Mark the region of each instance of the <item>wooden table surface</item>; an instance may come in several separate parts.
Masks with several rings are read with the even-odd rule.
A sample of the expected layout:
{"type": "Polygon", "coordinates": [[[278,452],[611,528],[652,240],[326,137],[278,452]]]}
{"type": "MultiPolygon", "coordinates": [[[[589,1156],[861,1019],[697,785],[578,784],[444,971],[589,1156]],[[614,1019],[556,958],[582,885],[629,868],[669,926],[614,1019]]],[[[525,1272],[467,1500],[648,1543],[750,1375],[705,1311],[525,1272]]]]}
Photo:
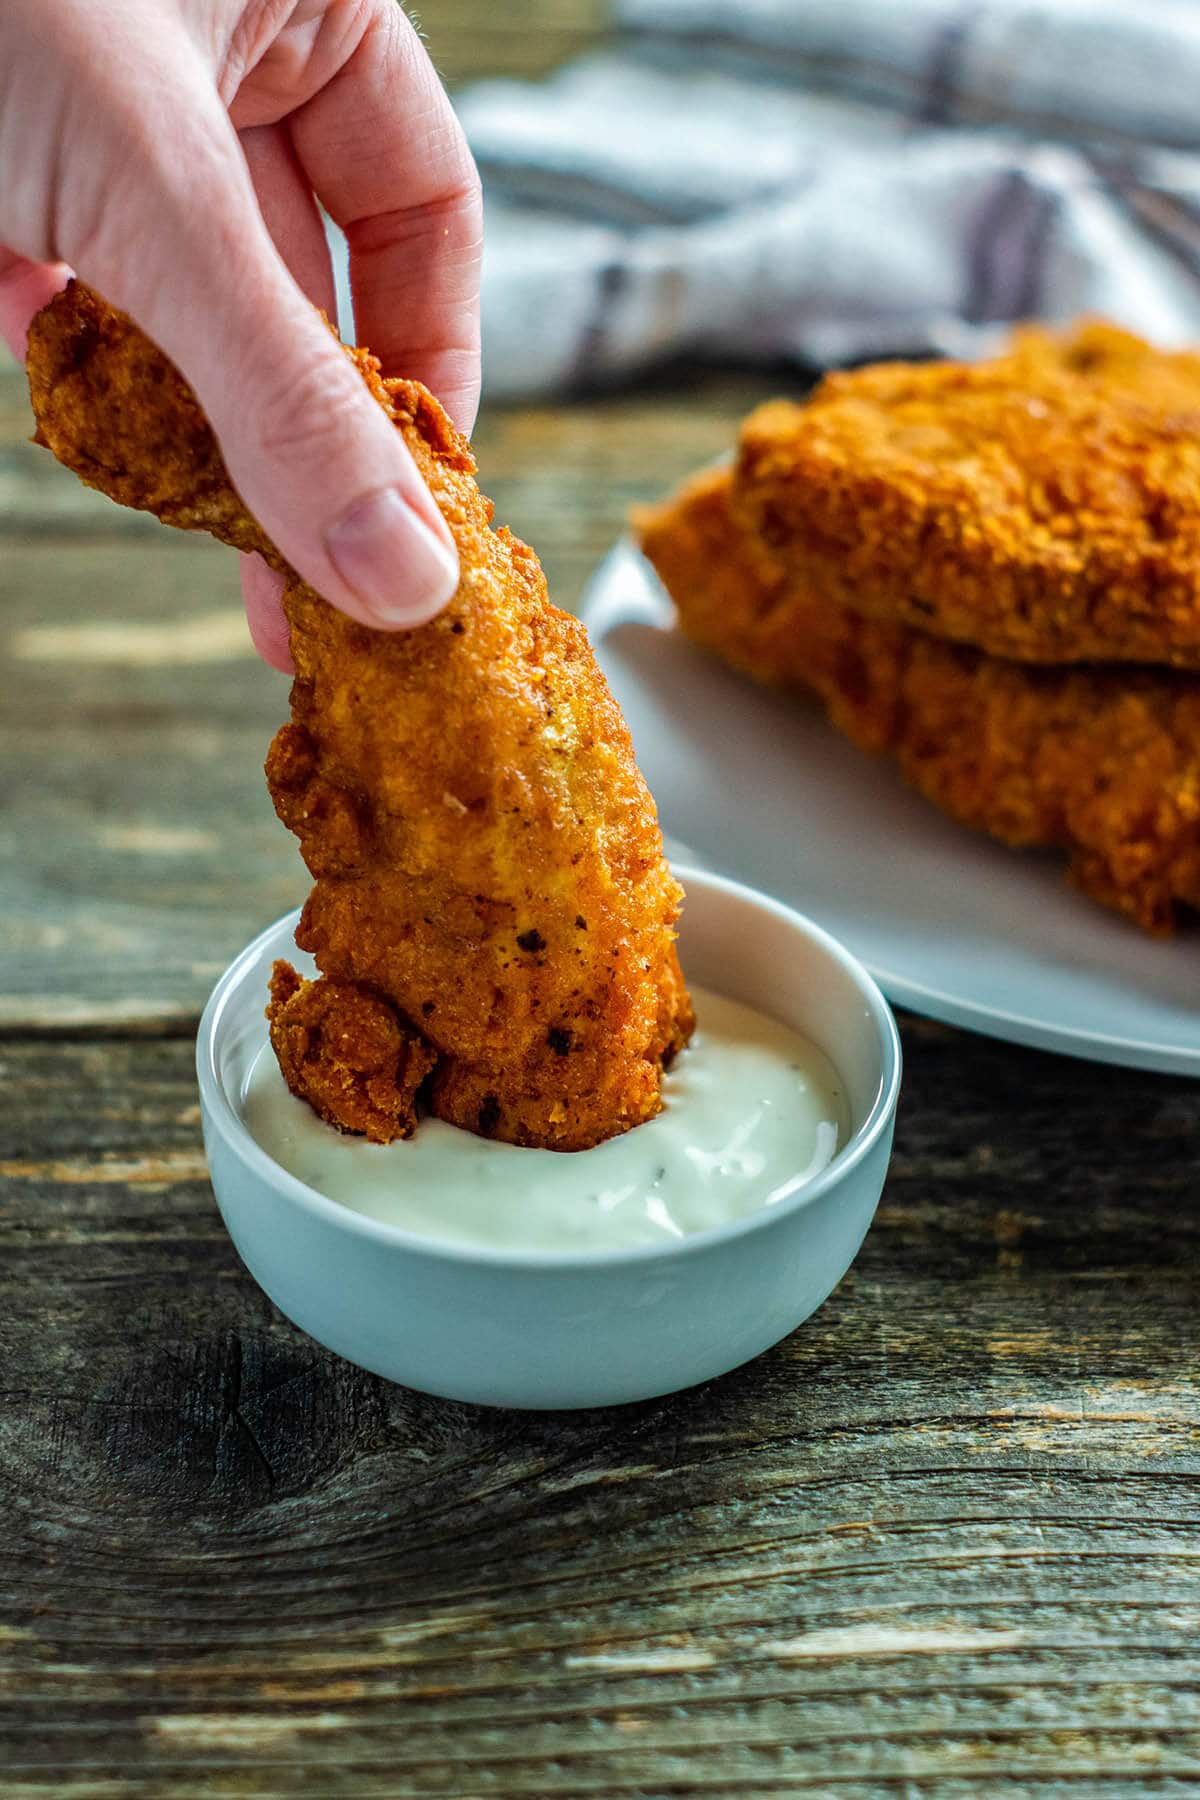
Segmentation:
{"type": "MultiPolygon", "coordinates": [[[[261,756],[286,704],[286,685],[249,651],[229,553],[112,508],[32,449],[22,380],[7,368],[0,380],[0,654],[3,658],[0,920],[0,1791],[76,1800],[193,1796],[716,1797],[1166,1796],[1200,1793],[1200,1415],[1197,1368],[1200,1091],[1195,1083],[1058,1059],[903,1018],[907,1070],[891,1174],[875,1226],[851,1274],[813,1320],[754,1364],[691,1393],[605,1413],[527,1416],[436,1402],[361,1373],[318,1348],[277,1313],[242,1268],[219,1222],[205,1173],[192,1068],[194,1024],[213,977],[250,934],[304,895],[307,877],[262,787],[261,756]]],[[[500,515],[541,548],[558,599],[569,606],[627,510],[727,444],[736,418],[773,383],[715,374],[585,404],[484,413],[478,455],[500,515]]],[[[601,7],[544,0],[513,11],[449,0],[425,9],[433,50],[448,74],[545,68],[587,40],[601,7]]]]}

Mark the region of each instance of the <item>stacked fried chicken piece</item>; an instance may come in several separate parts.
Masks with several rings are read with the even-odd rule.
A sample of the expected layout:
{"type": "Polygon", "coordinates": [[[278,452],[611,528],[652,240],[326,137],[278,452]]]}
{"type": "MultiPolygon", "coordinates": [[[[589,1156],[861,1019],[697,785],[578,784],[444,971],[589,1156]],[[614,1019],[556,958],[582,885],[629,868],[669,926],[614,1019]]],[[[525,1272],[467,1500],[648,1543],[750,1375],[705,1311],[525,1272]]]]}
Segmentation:
{"type": "Polygon", "coordinates": [[[1077,885],[1150,931],[1166,932],[1200,902],[1200,354],[1160,352],[1109,325],[1089,321],[1061,334],[1026,328],[1000,357],[982,364],[885,364],[827,377],[807,403],[769,402],[745,421],[734,466],[701,473],[667,504],[638,515],[642,546],[675,601],[683,631],[754,678],[815,693],[838,728],[864,748],[891,754],[916,788],[954,817],[1011,845],[1065,849],[1077,885]]]}

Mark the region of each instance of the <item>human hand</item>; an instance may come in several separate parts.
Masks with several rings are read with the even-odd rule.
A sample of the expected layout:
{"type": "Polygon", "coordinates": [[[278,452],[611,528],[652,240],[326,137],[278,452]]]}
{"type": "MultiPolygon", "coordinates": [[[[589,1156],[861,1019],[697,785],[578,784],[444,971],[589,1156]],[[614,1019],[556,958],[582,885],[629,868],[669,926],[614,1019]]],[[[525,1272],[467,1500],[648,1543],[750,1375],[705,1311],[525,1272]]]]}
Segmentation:
{"type": "MultiPolygon", "coordinates": [[[[138,322],[183,371],[213,424],[235,487],[281,553],[314,588],[349,615],[380,629],[420,624],[446,604],[458,580],[452,538],[404,445],[308,302],[335,312],[332,272],[314,192],[348,237],[357,333],[392,373],[424,380],[464,430],[471,429],[478,398],[479,193],[476,172],[456,119],[416,33],[395,0],[126,0],[112,8],[87,0],[3,0],[0,21],[0,331],[20,356],[29,320],[74,271],[138,322]]],[[[245,557],[243,577],[251,635],[264,658],[290,669],[278,578],[256,557],[245,557]]]]}

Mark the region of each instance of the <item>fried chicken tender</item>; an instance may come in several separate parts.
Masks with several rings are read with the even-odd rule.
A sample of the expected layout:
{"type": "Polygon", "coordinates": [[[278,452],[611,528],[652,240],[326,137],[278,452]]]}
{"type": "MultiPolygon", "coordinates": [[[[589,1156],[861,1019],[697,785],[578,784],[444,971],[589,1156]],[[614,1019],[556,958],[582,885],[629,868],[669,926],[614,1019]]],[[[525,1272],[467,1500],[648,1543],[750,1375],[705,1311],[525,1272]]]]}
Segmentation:
{"type": "Polygon", "coordinates": [[[206,530],[282,570],[295,673],[291,716],[267,755],[267,779],[280,817],[297,835],[313,881],[296,942],[314,955],[322,979],[310,984],[277,964],[268,1017],[285,1079],[331,1123],[382,1141],[412,1131],[418,1087],[435,1114],[470,1131],[524,1145],[577,1151],[630,1128],[659,1111],[662,1068],[690,1035],[694,1019],[677,959],[674,926],[683,894],[666,866],[654,804],[636,768],[627,727],[594,662],[582,624],[550,604],[535,553],[504,529],[491,529],[492,506],[477,490],[469,445],[420,383],[384,379],[368,351],[349,351],[371,393],[399,429],[457,542],[462,581],[449,607],[424,627],[392,633],[371,631],[328,605],[289,568],[234,492],[201,409],[176,370],[131,322],[75,282],[34,320],[29,339],[29,380],[41,441],[92,486],[183,528],[206,530]]]}
{"type": "Polygon", "coordinates": [[[804,405],[771,401],[747,418],[741,436],[733,503],[741,524],[771,547],[797,588],[796,607],[803,613],[814,590],[833,602],[1013,659],[1051,663],[1093,660],[1137,661],[1200,668],[1200,353],[1163,353],[1109,324],[1087,321],[1062,333],[1028,327],[997,359],[979,364],[881,364],[827,377],[804,405]]]}
{"type": "Polygon", "coordinates": [[[362,987],[325,978],[306,982],[288,962],[276,961],[269,985],[270,1040],[288,1088],[302,1096],[325,1121],[379,1143],[413,1135],[418,1123],[417,1095],[437,1060],[435,1052],[416,1032],[405,1026],[392,1006],[362,987]]]}
{"type": "Polygon", "coordinates": [[[940,640],[896,620],[868,617],[801,585],[768,548],[740,528],[732,512],[732,472],[720,468],[694,477],[671,502],[636,515],[642,547],[674,600],[686,635],[761,682],[810,690],[822,701],[834,726],[864,749],[891,754],[915,788],[953,817],[1014,846],[1054,846],[1069,852],[1071,876],[1082,890],[1152,931],[1169,931],[1180,907],[1200,908],[1200,676],[1178,671],[1109,666],[1036,668],[940,640]]]}

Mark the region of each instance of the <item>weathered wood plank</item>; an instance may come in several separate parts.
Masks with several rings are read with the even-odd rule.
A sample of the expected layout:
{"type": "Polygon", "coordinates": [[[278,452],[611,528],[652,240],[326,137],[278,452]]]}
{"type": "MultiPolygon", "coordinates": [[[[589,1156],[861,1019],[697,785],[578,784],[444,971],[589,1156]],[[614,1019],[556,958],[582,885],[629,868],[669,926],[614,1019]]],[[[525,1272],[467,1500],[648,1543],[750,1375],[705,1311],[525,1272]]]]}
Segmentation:
{"type": "Polygon", "coordinates": [[[908,1083],[890,1188],[854,1272],[812,1322],[753,1366],[685,1395],[610,1412],[526,1418],[428,1400],[350,1369],[288,1326],[243,1273],[217,1219],[203,1170],[186,1042],[4,1045],[5,1118],[0,1123],[0,1346],[7,1390],[0,1413],[0,1589],[4,1594],[0,1740],[19,1790],[82,1796],[119,1768],[131,1792],[573,1795],[1043,1792],[1087,1778],[1108,1794],[1200,1778],[1200,1713],[1193,1656],[1200,1625],[1200,1384],[1195,1365],[1199,1087],[1052,1059],[907,1020],[908,1083]]]}
{"type": "Polygon", "coordinates": [[[452,91],[468,80],[499,75],[532,79],[546,74],[570,57],[591,48],[608,34],[611,12],[608,0],[522,0],[521,6],[498,9],[475,0],[445,5],[438,0],[438,4],[409,10],[421,26],[435,64],[452,91]]]}

